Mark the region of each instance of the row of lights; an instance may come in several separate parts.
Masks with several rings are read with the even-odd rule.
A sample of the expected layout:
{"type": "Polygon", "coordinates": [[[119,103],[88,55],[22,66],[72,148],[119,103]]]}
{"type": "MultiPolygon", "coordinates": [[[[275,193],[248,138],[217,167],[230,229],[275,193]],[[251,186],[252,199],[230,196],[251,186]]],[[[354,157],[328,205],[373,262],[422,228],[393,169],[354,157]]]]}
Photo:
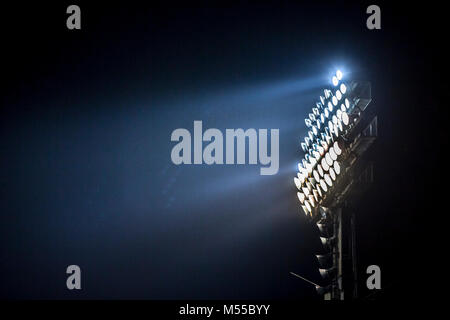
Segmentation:
{"type": "Polygon", "coordinates": [[[294,182],[298,190],[297,195],[303,209],[306,215],[312,215],[314,209],[325,196],[326,192],[333,186],[333,183],[341,172],[341,165],[338,160],[343,151],[342,143],[337,139],[341,134],[347,130],[350,123],[348,112],[351,106],[348,96],[349,90],[347,86],[342,80],[343,76],[342,72],[338,70],[332,78],[333,90],[325,89],[324,94],[320,96],[320,101],[305,120],[305,124],[309,128],[308,133],[301,145],[302,150],[305,152],[305,156],[298,165],[298,170],[297,177],[294,178],[294,182]]]}

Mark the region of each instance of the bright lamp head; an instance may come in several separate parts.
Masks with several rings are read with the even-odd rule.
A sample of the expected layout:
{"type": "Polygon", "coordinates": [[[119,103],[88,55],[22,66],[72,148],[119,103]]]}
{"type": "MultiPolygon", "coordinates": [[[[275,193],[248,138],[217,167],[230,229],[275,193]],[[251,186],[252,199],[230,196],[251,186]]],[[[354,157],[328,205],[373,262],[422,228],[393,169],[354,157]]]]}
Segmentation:
{"type": "Polygon", "coordinates": [[[327,185],[324,179],[321,179],[320,182],[320,186],[325,193],[326,191],[327,193],[328,189],[327,185]]]}
{"type": "Polygon", "coordinates": [[[336,174],[337,175],[339,175],[341,171],[341,168],[339,162],[335,161],[333,167],[336,174]]]}
{"type": "Polygon", "coordinates": [[[294,177],[294,182],[298,190],[301,190],[301,182],[299,178],[298,177],[294,177]]]}
{"type": "Polygon", "coordinates": [[[338,78],[335,76],[332,77],[332,82],[334,86],[337,86],[339,82],[338,78]]]}
{"type": "Polygon", "coordinates": [[[332,98],[332,102],[334,106],[336,106],[338,102],[338,100],[336,96],[333,96],[332,98]]]}
{"type": "Polygon", "coordinates": [[[349,117],[347,113],[348,112],[343,112],[342,115],[342,123],[347,126],[349,123],[350,122],[349,117]]]}
{"type": "Polygon", "coordinates": [[[337,141],[335,141],[333,145],[333,149],[337,156],[341,155],[342,153],[342,148],[339,142],[337,141]]]}
{"type": "Polygon", "coordinates": [[[303,193],[299,192],[297,192],[297,194],[299,201],[303,204],[305,200],[305,195],[303,193]]]}
{"type": "Polygon", "coordinates": [[[332,184],[332,180],[329,174],[325,174],[324,177],[324,179],[326,183],[329,187],[331,187],[333,183],[332,184]]]}
{"type": "Polygon", "coordinates": [[[346,109],[348,110],[350,107],[350,102],[347,97],[344,101],[346,109]]]}

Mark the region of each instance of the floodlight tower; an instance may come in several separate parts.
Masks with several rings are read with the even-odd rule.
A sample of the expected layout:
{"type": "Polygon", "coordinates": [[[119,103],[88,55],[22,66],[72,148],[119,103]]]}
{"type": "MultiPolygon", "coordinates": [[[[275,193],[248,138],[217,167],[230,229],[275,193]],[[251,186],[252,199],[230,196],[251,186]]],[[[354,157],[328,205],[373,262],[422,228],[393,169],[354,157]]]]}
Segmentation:
{"type": "Polygon", "coordinates": [[[376,138],[377,134],[377,117],[367,112],[367,107],[371,101],[371,87],[369,82],[347,81],[342,72],[338,70],[332,78],[332,85],[324,90],[312,111],[304,121],[308,129],[308,134],[301,143],[301,147],[304,153],[304,157],[298,165],[298,172],[294,180],[300,205],[304,213],[319,229],[323,250],[317,257],[320,268],[320,273],[324,280],[323,284],[315,284],[318,293],[324,296],[324,300],[344,300],[344,288],[343,281],[351,280],[344,276],[344,262],[350,261],[353,277],[353,297],[357,296],[356,275],[355,216],[343,214],[346,205],[367,183],[373,180],[373,165],[364,161],[363,155],[376,138]],[[350,230],[349,240],[350,246],[345,245],[343,239],[347,230],[350,230]],[[343,260],[344,252],[350,252],[346,261],[343,260]]]}

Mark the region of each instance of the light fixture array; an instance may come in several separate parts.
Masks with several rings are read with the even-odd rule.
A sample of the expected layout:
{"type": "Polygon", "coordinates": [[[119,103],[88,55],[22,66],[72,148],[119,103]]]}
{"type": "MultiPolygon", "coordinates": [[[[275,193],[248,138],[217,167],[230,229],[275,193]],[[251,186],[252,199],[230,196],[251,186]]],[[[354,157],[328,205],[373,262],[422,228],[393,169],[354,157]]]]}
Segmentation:
{"type": "Polygon", "coordinates": [[[342,72],[339,69],[332,78],[332,88],[324,89],[323,94],[319,97],[319,101],[305,120],[305,123],[308,128],[308,132],[301,144],[301,148],[305,154],[304,157],[298,165],[298,170],[297,177],[294,178],[294,182],[298,190],[297,195],[303,210],[307,216],[313,216],[315,211],[319,206],[322,201],[327,195],[341,174],[342,157],[344,150],[344,145],[342,137],[348,132],[352,124],[349,115],[353,106],[350,97],[351,89],[348,84],[344,81],[342,72]]]}

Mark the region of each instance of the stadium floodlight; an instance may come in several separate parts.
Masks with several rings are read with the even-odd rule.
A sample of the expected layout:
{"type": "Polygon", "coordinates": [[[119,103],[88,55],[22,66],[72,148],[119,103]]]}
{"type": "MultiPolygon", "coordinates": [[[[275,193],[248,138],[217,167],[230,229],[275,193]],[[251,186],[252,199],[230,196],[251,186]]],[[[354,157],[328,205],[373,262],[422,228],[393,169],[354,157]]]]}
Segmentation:
{"type": "Polygon", "coordinates": [[[349,126],[349,121],[350,121],[347,113],[346,112],[342,112],[342,121],[343,125],[347,126],[348,124],[349,126]]]}
{"type": "Polygon", "coordinates": [[[335,115],[333,115],[332,118],[332,124],[335,125],[338,123],[338,117],[335,115]]]}
{"type": "Polygon", "coordinates": [[[325,193],[326,191],[327,193],[328,189],[327,185],[324,179],[321,179],[320,182],[320,186],[325,193]]]}
{"type": "Polygon", "coordinates": [[[324,177],[324,179],[326,183],[329,187],[332,187],[333,183],[331,178],[329,174],[325,174],[324,177]]]}
{"type": "Polygon", "coordinates": [[[323,246],[327,249],[331,248],[334,244],[336,241],[336,237],[334,236],[332,237],[328,237],[330,238],[324,237],[320,237],[321,242],[323,246]]]}
{"type": "Polygon", "coordinates": [[[307,212],[307,214],[311,214],[312,212],[312,208],[308,200],[305,200],[304,202],[307,212]]]}
{"type": "Polygon", "coordinates": [[[334,86],[337,86],[339,82],[338,78],[335,76],[332,77],[332,82],[334,86]]]}
{"type": "MultiPolygon", "coordinates": [[[[338,98],[335,96],[333,96],[332,99],[332,104],[335,106],[337,106],[338,102],[338,98]]],[[[330,111],[332,111],[331,109],[330,111]]]]}
{"type": "Polygon", "coordinates": [[[298,177],[294,177],[294,182],[298,190],[301,190],[301,183],[299,178],[298,177]]]}
{"type": "Polygon", "coordinates": [[[348,98],[347,99],[346,97],[344,101],[346,109],[348,110],[350,107],[350,100],[349,102],[348,98]]]}
{"type": "Polygon", "coordinates": [[[301,203],[304,203],[305,198],[305,194],[303,192],[299,191],[297,193],[299,199],[301,203]]]}
{"type": "Polygon", "coordinates": [[[320,235],[326,238],[331,238],[329,237],[333,236],[333,228],[332,224],[325,220],[322,220],[316,223],[317,227],[319,230],[320,235]]]}
{"type": "Polygon", "coordinates": [[[313,170],[313,174],[314,178],[316,181],[320,181],[320,175],[318,170],[313,170]]]}
{"type": "Polygon", "coordinates": [[[333,260],[332,262],[333,255],[330,251],[329,253],[317,255],[316,256],[317,259],[320,267],[322,268],[320,269],[324,269],[332,267],[333,260]]]}
{"type": "Polygon", "coordinates": [[[323,177],[324,176],[324,172],[322,166],[320,164],[317,166],[318,172],[320,177],[323,177]]]}
{"type": "Polygon", "coordinates": [[[334,172],[337,174],[335,175],[339,175],[341,171],[341,169],[340,165],[338,161],[335,161],[333,166],[334,170],[334,172]]]}
{"type": "Polygon", "coordinates": [[[342,154],[342,149],[338,141],[335,141],[333,144],[333,149],[336,154],[337,156],[338,154],[338,156],[342,154]]]}
{"type": "MultiPolygon", "coordinates": [[[[352,125],[350,118],[350,112],[352,112],[352,101],[359,101],[353,94],[354,85],[344,82],[342,73],[339,69],[332,78],[332,83],[335,88],[332,92],[328,87],[323,90],[324,96],[319,97],[320,102],[316,103],[311,112],[305,120],[305,124],[309,129],[307,135],[301,143],[301,148],[305,155],[298,167],[299,171],[299,175],[294,180],[296,187],[303,195],[299,198],[306,209],[309,216],[313,216],[317,215],[317,209],[327,197],[327,193],[333,191],[334,184],[339,183],[341,172],[341,166],[345,161],[346,155],[344,142],[346,133],[351,131],[352,125]],[[343,103],[339,103],[342,99],[343,103]]],[[[351,119],[357,118],[359,114],[354,114],[351,119]]]]}
{"type": "Polygon", "coordinates": [[[337,159],[337,155],[336,152],[335,152],[333,147],[331,147],[328,152],[328,155],[329,153],[331,159],[334,161],[338,160],[337,159]]]}
{"type": "Polygon", "coordinates": [[[330,100],[327,104],[328,109],[329,113],[333,112],[333,104],[330,100]]]}
{"type": "Polygon", "coordinates": [[[325,299],[343,299],[342,272],[343,243],[342,232],[347,229],[342,227],[345,215],[341,211],[359,180],[356,175],[362,171],[360,157],[376,136],[377,117],[370,120],[365,111],[371,100],[371,92],[370,83],[349,81],[341,71],[337,70],[331,78],[331,83],[323,92],[305,120],[308,132],[301,145],[304,155],[299,164],[297,176],[294,180],[300,205],[308,219],[317,223],[320,233],[320,239],[325,251],[316,256],[320,266],[319,273],[332,282],[327,285],[321,286],[299,277],[315,285],[317,292],[326,295],[325,299]]]}
{"type": "Polygon", "coordinates": [[[305,196],[309,196],[309,189],[306,187],[302,187],[302,191],[305,196]]]}
{"type": "Polygon", "coordinates": [[[332,287],[333,286],[329,285],[324,287],[322,286],[317,286],[315,287],[316,289],[317,294],[322,296],[323,295],[324,295],[332,290],[332,287]]]}
{"type": "Polygon", "coordinates": [[[335,267],[331,267],[333,268],[325,269],[320,268],[319,271],[322,277],[327,280],[332,278],[336,275],[337,271],[337,268],[335,267]]]}
{"type": "Polygon", "coordinates": [[[326,153],[325,156],[326,164],[327,162],[328,166],[332,166],[333,164],[333,159],[331,158],[330,151],[326,153]]]}

